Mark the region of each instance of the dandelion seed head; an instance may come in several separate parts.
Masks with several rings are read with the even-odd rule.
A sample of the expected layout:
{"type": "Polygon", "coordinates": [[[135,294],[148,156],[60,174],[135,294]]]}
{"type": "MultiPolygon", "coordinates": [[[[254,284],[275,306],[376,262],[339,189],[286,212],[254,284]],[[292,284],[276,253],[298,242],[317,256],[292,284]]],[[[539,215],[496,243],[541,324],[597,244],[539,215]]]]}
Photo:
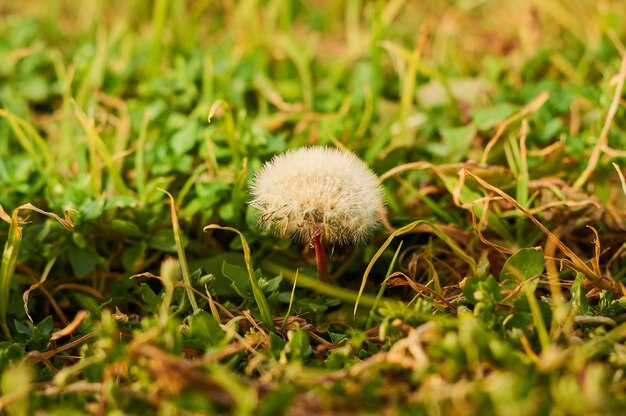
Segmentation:
{"type": "Polygon", "coordinates": [[[259,225],[264,229],[270,230],[281,237],[290,237],[300,241],[310,242],[317,231],[323,243],[336,244],[358,243],[365,240],[380,224],[380,213],[384,208],[383,195],[376,176],[364,162],[351,152],[328,147],[307,147],[277,155],[264,165],[254,178],[251,185],[251,205],[260,211],[259,225]]]}

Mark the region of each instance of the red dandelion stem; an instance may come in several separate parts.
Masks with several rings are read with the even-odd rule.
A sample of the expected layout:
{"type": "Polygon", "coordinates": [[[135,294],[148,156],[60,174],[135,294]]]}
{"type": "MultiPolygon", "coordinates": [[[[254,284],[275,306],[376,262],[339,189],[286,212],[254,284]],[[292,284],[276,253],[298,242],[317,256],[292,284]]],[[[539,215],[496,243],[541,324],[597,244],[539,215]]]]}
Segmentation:
{"type": "Polygon", "coordinates": [[[313,236],[313,243],[315,251],[316,260],[316,264],[320,281],[324,282],[328,282],[327,264],[324,246],[320,238],[320,232],[316,229],[313,236]]]}

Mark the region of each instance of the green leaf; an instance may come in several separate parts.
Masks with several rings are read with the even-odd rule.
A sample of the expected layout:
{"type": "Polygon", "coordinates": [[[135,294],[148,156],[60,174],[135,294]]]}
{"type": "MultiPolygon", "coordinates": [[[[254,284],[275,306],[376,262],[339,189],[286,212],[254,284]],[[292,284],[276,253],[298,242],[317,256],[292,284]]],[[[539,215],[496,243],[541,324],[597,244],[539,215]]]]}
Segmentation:
{"type": "Polygon", "coordinates": [[[150,311],[153,312],[157,311],[161,303],[161,298],[155,294],[148,284],[142,282],[141,287],[141,293],[142,299],[150,311]]]}
{"type": "Polygon", "coordinates": [[[265,395],[264,396],[259,406],[258,413],[259,416],[273,416],[277,415],[288,414],[287,409],[291,404],[296,392],[296,390],[294,386],[290,384],[283,384],[272,390],[265,395]]]}
{"type": "Polygon", "coordinates": [[[199,349],[205,349],[212,346],[218,345],[221,340],[227,335],[220,326],[220,325],[212,315],[205,311],[201,310],[189,318],[188,330],[186,334],[188,342],[193,346],[199,349]]]}
{"type": "Polygon", "coordinates": [[[466,299],[471,303],[475,305],[481,303],[487,304],[492,306],[504,299],[504,295],[501,287],[497,280],[491,275],[484,277],[476,277],[472,276],[465,278],[461,285],[462,292],[466,299]]]}
{"type": "Polygon", "coordinates": [[[90,248],[82,248],[74,245],[70,248],[69,255],[69,259],[74,273],[77,277],[81,277],[85,276],[94,270],[97,264],[98,260],[98,255],[90,248]]]}
{"type": "Polygon", "coordinates": [[[204,268],[201,267],[197,269],[194,272],[189,275],[189,279],[192,283],[193,284],[201,284],[202,278],[206,277],[208,275],[207,272],[204,268]]]}
{"type": "Polygon", "coordinates": [[[545,266],[543,253],[541,248],[523,248],[514,253],[505,263],[500,274],[500,281],[510,280],[519,282],[527,280],[540,275],[543,273],[545,266]]]}
{"type": "Polygon", "coordinates": [[[186,153],[193,148],[198,138],[197,125],[196,121],[192,118],[183,128],[178,131],[171,137],[170,144],[176,155],[181,155],[186,153]]]}
{"type": "Polygon", "coordinates": [[[29,363],[23,361],[17,363],[1,374],[0,381],[0,393],[3,400],[9,397],[16,398],[13,400],[7,400],[2,404],[8,404],[4,410],[3,414],[15,416],[25,416],[31,414],[38,413],[29,411],[31,398],[30,392],[31,390],[31,384],[35,375],[33,370],[29,363]]]}
{"type": "Polygon", "coordinates": [[[170,253],[175,253],[177,250],[176,242],[173,230],[168,228],[159,230],[152,235],[148,242],[149,247],[163,252],[170,253]]]}
{"type": "Polygon", "coordinates": [[[518,108],[517,107],[507,103],[503,103],[487,108],[481,108],[472,110],[471,113],[474,124],[478,130],[485,130],[494,127],[503,121],[509,116],[516,112],[518,108]]]}
{"type": "Polygon", "coordinates": [[[15,325],[16,331],[19,335],[23,335],[29,338],[33,336],[32,325],[33,324],[28,323],[28,325],[26,325],[21,322],[16,320],[14,323],[15,325]]]}
{"type": "Polygon", "coordinates": [[[572,286],[571,291],[570,305],[578,307],[580,315],[586,315],[590,314],[591,310],[589,306],[588,301],[586,297],[586,293],[582,285],[584,281],[585,277],[583,273],[577,273],[576,277],[572,286]]]}
{"type": "Polygon", "coordinates": [[[102,305],[100,301],[99,301],[91,295],[85,293],[79,292],[72,292],[70,295],[74,303],[81,309],[85,309],[91,313],[91,314],[96,316],[100,314],[102,305]]]}
{"type": "Polygon", "coordinates": [[[145,234],[139,227],[135,222],[124,220],[118,219],[114,219],[110,222],[109,226],[112,231],[118,232],[122,234],[127,237],[134,238],[144,238],[145,234]]]}
{"type": "Polygon", "coordinates": [[[130,246],[125,249],[122,255],[122,262],[125,268],[129,271],[134,273],[138,271],[138,267],[143,263],[145,257],[147,246],[145,242],[141,241],[138,245],[130,246]]]}
{"type": "Polygon", "coordinates": [[[222,274],[232,282],[231,286],[239,293],[247,298],[252,299],[252,295],[251,291],[250,282],[246,269],[242,267],[229,263],[224,260],[222,264],[222,274]]]}
{"type": "Polygon", "coordinates": [[[130,208],[136,207],[139,201],[135,196],[129,195],[123,195],[114,195],[106,198],[104,205],[105,210],[115,209],[130,208]]]}
{"type": "Polygon", "coordinates": [[[445,156],[448,156],[448,162],[455,162],[463,159],[466,155],[476,134],[476,127],[472,124],[466,126],[450,128],[442,127],[439,131],[443,139],[445,151],[445,156]]]}
{"type": "Polygon", "coordinates": [[[510,314],[502,321],[502,327],[511,339],[519,339],[520,335],[523,334],[528,338],[534,338],[534,331],[532,331],[533,318],[532,314],[529,310],[528,304],[524,298],[523,301],[526,312],[515,309],[515,313],[510,314]]]}
{"type": "Polygon", "coordinates": [[[269,337],[270,335],[270,345],[268,351],[276,360],[280,357],[280,354],[286,345],[288,343],[284,339],[277,335],[273,332],[270,332],[269,337]]]}
{"type": "Polygon", "coordinates": [[[273,294],[278,293],[280,284],[283,279],[280,275],[266,281],[262,276],[261,271],[257,269],[255,272],[256,276],[259,281],[259,285],[261,289],[268,297],[273,294]]]}
{"type": "Polygon", "coordinates": [[[485,279],[479,283],[479,289],[483,294],[483,298],[486,299],[488,298],[494,305],[504,299],[505,296],[502,292],[502,288],[498,282],[494,277],[490,275],[485,279]]]}
{"type": "Polygon", "coordinates": [[[0,342],[0,374],[10,365],[24,356],[25,352],[24,347],[22,344],[7,342],[0,342]]]}
{"type": "Polygon", "coordinates": [[[286,345],[284,349],[286,353],[290,360],[301,361],[305,360],[312,352],[310,344],[310,340],[308,334],[300,328],[297,329],[288,333],[289,340],[286,345]]]}
{"type": "Polygon", "coordinates": [[[34,325],[30,322],[26,320],[26,325],[16,320],[15,325],[17,334],[16,339],[26,345],[27,350],[33,350],[44,351],[46,348],[52,334],[53,326],[53,322],[52,315],[50,315],[38,324],[34,325]]]}

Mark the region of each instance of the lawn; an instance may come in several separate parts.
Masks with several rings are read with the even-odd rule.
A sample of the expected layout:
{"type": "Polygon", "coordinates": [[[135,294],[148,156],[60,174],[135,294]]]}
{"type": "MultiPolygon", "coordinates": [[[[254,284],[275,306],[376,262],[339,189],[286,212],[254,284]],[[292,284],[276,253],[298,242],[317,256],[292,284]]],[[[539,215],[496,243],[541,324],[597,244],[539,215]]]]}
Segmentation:
{"type": "Polygon", "coordinates": [[[459,0],[455,1],[357,0],[180,1],[168,0],[0,1],[0,342],[0,413],[12,415],[231,414],[235,415],[376,414],[587,415],[623,414],[626,407],[626,76],[626,3],[620,0],[459,0]],[[335,220],[351,238],[309,225],[312,210],[288,225],[277,212],[294,201],[283,193],[295,179],[333,170],[334,156],[299,159],[284,187],[263,186],[261,171],[278,154],[323,145],[331,155],[353,153],[349,173],[372,168],[370,199],[361,199],[362,192],[349,193],[353,214],[335,220]]]}

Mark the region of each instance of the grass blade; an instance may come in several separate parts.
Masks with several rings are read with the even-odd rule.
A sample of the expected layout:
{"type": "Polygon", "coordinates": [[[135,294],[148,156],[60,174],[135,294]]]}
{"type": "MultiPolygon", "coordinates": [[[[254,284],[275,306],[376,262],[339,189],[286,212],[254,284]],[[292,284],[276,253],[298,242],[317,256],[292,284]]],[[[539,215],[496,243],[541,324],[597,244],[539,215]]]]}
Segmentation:
{"type": "Polygon", "coordinates": [[[75,108],[75,115],[87,135],[89,140],[90,158],[92,172],[89,172],[93,175],[92,179],[96,192],[100,192],[102,175],[99,165],[98,157],[101,159],[107,169],[107,171],[115,185],[118,192],[125,194],[131,193],[116,167],[115,161],[109,150],[94,125],[94,120],[91,118],[87,118],[86,114],[76,105],[75,108]]]}
{"type": "Polygon", "coordinates": [[[29,203],[16,208],[10,217],[0,204],[0,219],[10,223],[8,238],[4,248],[0,270],[0,326],[5,335],[8,339],[12,338],[6,319],[8,309],[10,290],[10,285],[13,278],[17,259],[22,239],[22,229],[19,217],[19,210],[30,210],[55,219],[67,229],[72,230],[74,226],[69,215],[71,209],[67,209],[64,213],[64,219],[53,213],[42,210],[29,203]]]}
{"type": "Polygon", "coordinates": [[[626,81],[626,53],[624,53],[622,59],[618,76],[616,89],[600,135],[593,149],[587,165],[586,167],[577,180],[574,182],[573,187],[580,189],[586,182],[592,174],[598,163],[601,155],[608,142],[609,131],[612,125],[613,120],[620,106],[623,88],[626,81]]]}
{"type": "Polygon", "coordinates": [[[283,323],[281,326],[281,331],[283,331],[289,317],[291,313],[295,291],[297,285],[298,273],[298,269],[296,269],[296,273],[294,278],[293,281],[293,285],[291,293],[290,298],[288,309],[284,317],[283,323]]]}
{"type": "Polygon", "coordinates": [[[12,339],[11,333],[6,322],[6,317],[9,301],[10,284],[13,278],[17,259],[22,239],[22,227],[20,227],[18,220],[18,214],[19,210],[15,209],[11,218],[9,232],[7,241],[5,245],[2,257],[2,263],[0,267],[0,325],[7,339],[12,339]]]}
{"type": "Polygon", "coordinates": [[[626,195],[626,178],[625,180],[624,175],[621,171],[618,165],[614,162],[612,164],[615,169],[616,170],[619,177],[621,183],[622,189],[625,195],[626,195]]]}
{"type": "Polygon", "coordinates": [[[146,112],[143,116],[138,138],[136,154],[135,155],[135,170],[136,174],[135,181],[137,191],[142,202],[146,203],[146,184],[144,156],[148,125],[152,117],[150,112],[146,112]]]}
{"type": "Polygon", "coordinates": [[[595,280],[599,280],[602,278],[596,275],[593,270],[588,267],[583,260],[579,257],[527,210],[523,207],[513,198],[498,188],[490,184],[468,170],[462,169],[462,173],[471,177],[479,183],[483,187],[496,193],[516,208],[525,214],[541,231],[545,233],[547,237],[554,241],[558,248],[562,250],[569,258],[578,271],[580,271],[589,277],[595,280]]]}
{"type": "Polygon", "coordinates": [[[170,200],[172,226],[175,239],[178,257],[179,257],[180,265],[184,282],[188,286],[186,290],[194,313],[198,312],[199,310],[196,300],[191,289],[192,284],[191,284],[188,265],[182,241],[182,234],[177,216],[175,202],[173,196],[168,192],[160,188],[156,188],[167,195],[170,200]]]}
{"type": "Polygon", "coordinates": [[[418,220],[398,229],[391,234],[375,254],[367,267],[362,279],[361,286],[355,303],[354,312],[354,317],[356,317],[358,306],[364,291],[367,279],[375,263],[391,243],[395,237],[401,236],[410,232],[419,225],[424,224],[430,227],[435,235],[436,235],[442,240],[465,262],[470,266],[470,272],[475,275],[477,271],[477,265],[474,259],[470,256],[455,242],[435,225],[425,220],[418,220]]]}
{"type": "Polygon", "coordinates": [[[393,257],[386,274],[385,279],[382,284],[376,297],[375,301],[370,310],[369,316],[365,326],[365,328],[369,328],[374,317],[375,309],[379,303],[380,299],[382,298],[383,294],[387,287],[387,281],[392,272],[393,268],[394,268],[401,249],[404,241],[401,241],[393,257]]]}
{"type": "Polygon", "coordinates": [[[527,283],[523,286],[525,286],[524,290],[531,312],[532,317],[538,336],[542,349],[547,349],[550,345],[550,340],[541,311],[540,307],[534,293],[534,290],[531,285],[527,283]]]}
{"type": "Polygon", "coordinates": [[[214,229],[224,230],[236,233],[240,238],[242,245],[246,267],[255,300],[259,309],[261,315],[261,319],[268,329],[273,331],[274,327],[272,315],[270,311],[268,302],[259,286],[252,264],[250,250],[248,243],[243,234],[235,228],[231,227],[225,227],[215,224],[211,224],[204,227],[203,231],[206,232],[209,230],[214,229]]]}
{"type": "MultiPolygon", "coordinates": [[[[326,283],[320,282],[318,278],[298,273],[298,287],[307,289],[317,293],[348,302],[355,303],[358,297],[356,293],[350,290],[339,287],[326,283]]],[[[295,281],[296,273],[282,266],[271,262],[263,262],[262,268],[272,273],[279,274],[291,281],[295,281]]],[[[365,294],[363,294],[360,300],[364,305],[372,307],[376,301],[376,297],[365,294]]],[[[392,299],[384,298],[380,298],[384,301],[393,301],[392,299]]]]}

